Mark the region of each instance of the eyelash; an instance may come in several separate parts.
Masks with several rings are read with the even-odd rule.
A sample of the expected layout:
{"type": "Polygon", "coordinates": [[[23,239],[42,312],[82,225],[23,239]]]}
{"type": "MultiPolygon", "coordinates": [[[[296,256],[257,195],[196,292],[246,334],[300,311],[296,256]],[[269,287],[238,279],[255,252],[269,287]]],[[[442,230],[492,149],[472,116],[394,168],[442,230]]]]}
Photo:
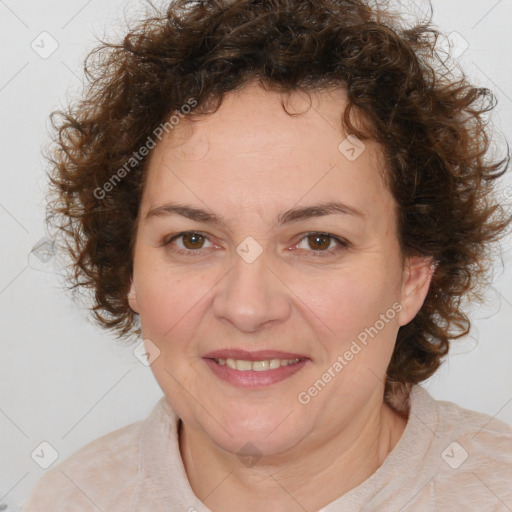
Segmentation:
{"type": "MultiPolygon", "coordinates": [[[[346,240],[325,232],[312,231],[314,232],[308,232],[300,235],[301,237],[295,245],[299,244],[310,236],[315,235],[326,237],[338,243],[336,247],[326,250],[311,250],[306,252],[311,252],[314,257],[322,257],[331,256],[340,250],[350,247],[350,243],[346,240]]],[[[165,240],[162,245],[171,247],[172,242],[187,235],[198,235],[208,239],[208,235],[199,231],[187,231],[176,234],[165,240]]],[[[201,249],[182,249],[173,247],[171,251],[184,255],[190,256],[201,255],[201,249]]]]}

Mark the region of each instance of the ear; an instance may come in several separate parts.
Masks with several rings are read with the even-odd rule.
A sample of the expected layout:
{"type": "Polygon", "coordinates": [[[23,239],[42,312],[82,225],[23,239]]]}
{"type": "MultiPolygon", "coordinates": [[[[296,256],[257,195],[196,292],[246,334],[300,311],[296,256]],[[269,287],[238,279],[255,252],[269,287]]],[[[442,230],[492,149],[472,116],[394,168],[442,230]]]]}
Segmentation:
{"type": "Polygon", "coordinates": [[[427,295],[432,277],[435,267],[431,257],[419,256],[406,257],[403,274],[401,303],[402,309],[398,315],[399,323],[401,326],[410,322],[416,315],[421,308],[427,295]]]}
{"type": "Polygon", "coordinates": [[[130,289],[130,290],[127,296],[130,308],[136,313],[138,314],[139,313],[139,309],[138,305],[136,292],[134,283],[132,278],[130,289]]]}

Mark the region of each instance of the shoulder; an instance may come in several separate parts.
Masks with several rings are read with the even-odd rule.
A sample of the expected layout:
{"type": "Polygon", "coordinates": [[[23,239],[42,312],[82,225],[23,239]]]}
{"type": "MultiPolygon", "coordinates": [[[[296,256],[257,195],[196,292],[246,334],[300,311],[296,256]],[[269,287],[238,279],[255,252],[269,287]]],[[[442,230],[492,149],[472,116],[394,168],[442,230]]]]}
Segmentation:
{"type": "Polygon", "coordinates": [[[437,413],[437,425],[435,431],[435,438],[432,444],[432,456],[438,461],[432,468],[436,472],[429,486],[438,506],[446,505],[447,500],[454,505],[466,507],[465,510],[477,510],[479,506],[491,510],[491,504],[495,506],[492,510],[502,510],[505,505],[512,508],[512,427],[494,417],[461,407],[453,403],[424,397],[426,401],[430,399],[437,413]]]}
{"type": "MultiPolygon", "coordinates": [[[[484,459],[492,460],[497,464],[502,463],[512,468],[512,427],[496,418],[479,412],[463,408],[453,403],[444,401],[435,401],[439,415],[439,427],[442,434],[449,437],[467,452],[467,456],[461,466],[467,462],[467,468],[473,467],[474,462],[484,459]]],[[[449,449],[445,456],[449,456],[451,452],[449,449]]],[[[460,449],[462,456],[466,454],[460,449]]]]}
{"type": "MultiPolygon", "coordinates": [[[[105,510],[122,510],[128,508],[128,503],[124,504],[124,500],[129,500],[137,481],[139,461],[139,440],[149,418],[131,424],[97,438],[74,453],[62,462],[50,469],[40,478],[27,501],[22,508],[23,512],[68,511],[71,504],[76,511],[95,511],[99,508],[105,510]]],[[[154,411],[161,406],[160,401],[155,407],[154,411]]]]}

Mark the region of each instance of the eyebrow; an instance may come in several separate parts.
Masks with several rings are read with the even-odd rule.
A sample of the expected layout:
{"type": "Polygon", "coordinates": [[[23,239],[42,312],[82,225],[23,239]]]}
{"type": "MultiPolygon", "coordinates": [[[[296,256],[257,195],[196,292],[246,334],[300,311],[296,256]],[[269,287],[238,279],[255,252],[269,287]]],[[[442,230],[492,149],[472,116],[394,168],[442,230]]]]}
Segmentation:
{"type": "MultiPolygon", "coordinates": [[[[339,202],[326,202],[318,204],[302,207],[293,208],[281,213],[278,217],[274,227],[275,227],[302,220],[336,214],[350,215],[356,217],[365,218],[365,214],[360,210],[339,202]]],[[[194,221],[206,223],[224,227],[228,227],[224,218],[214,213],[188,205],[169,203],[150,208],[144,219],[144,223],[154,217],[160,217],[174,215],[180,215],[194,221]]]]}

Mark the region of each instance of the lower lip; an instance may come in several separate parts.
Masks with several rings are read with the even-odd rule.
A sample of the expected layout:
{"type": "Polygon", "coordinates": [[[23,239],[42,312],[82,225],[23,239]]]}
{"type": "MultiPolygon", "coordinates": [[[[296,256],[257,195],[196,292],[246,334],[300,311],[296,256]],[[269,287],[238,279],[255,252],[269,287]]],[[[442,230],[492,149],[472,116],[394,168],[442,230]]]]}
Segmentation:
{"type": "Polygon", "coordinates": [[[233,369],[225,365],[221,365],[212,359],[204,359],[206,363],[217,377],[228,382],[233,385],[245,388],[260,388],[272,385],[282,381],[301,370],[307,362],[307,360],[302,360],[296,363],[270,370],[262,371],[255,371],[251,370],[243,371],[233,369]]]}

